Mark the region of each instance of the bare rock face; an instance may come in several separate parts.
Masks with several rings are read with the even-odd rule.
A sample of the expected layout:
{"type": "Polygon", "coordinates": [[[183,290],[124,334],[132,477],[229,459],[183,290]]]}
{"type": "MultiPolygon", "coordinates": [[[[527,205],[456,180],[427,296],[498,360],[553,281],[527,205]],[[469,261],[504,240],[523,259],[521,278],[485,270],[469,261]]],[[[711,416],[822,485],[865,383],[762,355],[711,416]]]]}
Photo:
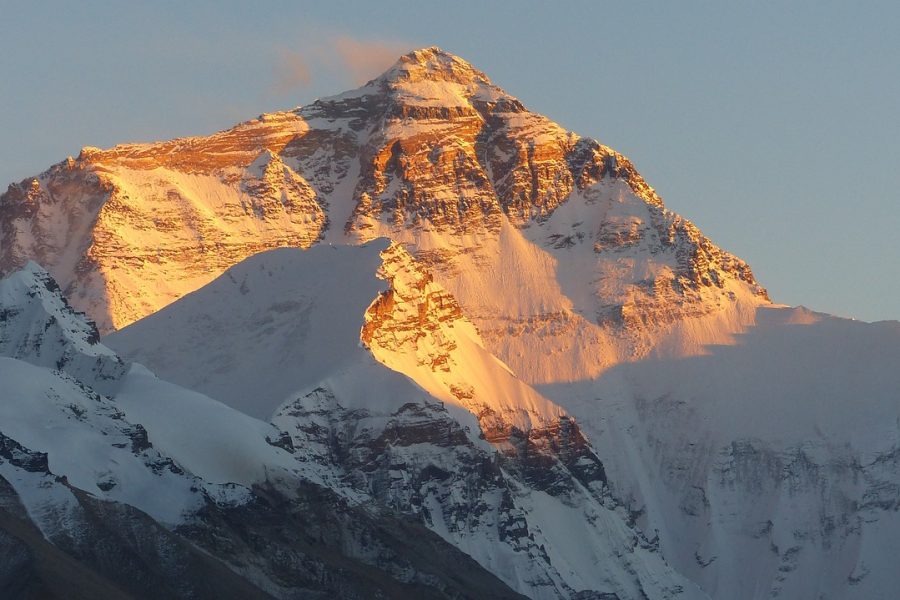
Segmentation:
{"type": "Polygon", "coordinates": [[[493,440],[496,450],[477,441],[441,403],[408,403],[388,415],[365,409],[347,409],[331,390],[321,387],[284,404],[272,421],[289,434],[298,457],[333,471],[340,485],[420,522],[466,552],[516,590],[532,598],[577,598],[581,594],[628,598],[632,597],[687,598],[704,596],[666,567],[653,544],[625,521],[622,510],[608,492],[602,465],[572,419],[561,417],[554,425],[525,432],[513,426],[504,440],[493,440]],[[559,525],[531,507],[536,498],[577,515],[588,540],[593,534],[604,541],[589,548],[580,545],[585,538],[571,541],[575,553],[587,553],[604,564],[590,573],[574,574],[566,568],[569,551],[550,541],[559,525]],[[658,577],[647,577],[648,572],[666,573],[658,577]],[[617,548],[629,548],[624,554],[617,548]]]}
{"type": "Polygon", "coordinates": [[[326,224],[326,217],[316,193],[305,179],[284,163],[279,156],[266,149],[248,168],[241,182],[241,189],[248,197],[250,210],[261,220],[270,220],[286,216],[299,231],[294,245],[305,248],[316,242],[324,231],[326,224]]]}
{"type": "MultiPolygon", "coordinates": [[[[404,56],[392,69],[363,88],[369,120],[381,125],[361,150],[362,177],[357,189],[357,218],[387,213],[390,223],[425,222],[446,227],[458,233],[478,227],[496,229],[500,212],[518,225],[545,218],[577,188],[586,188],[606,176],[622,177],[639,194],[651,202],[660,202],[627,160],[610,149],[567,132],[548,119],[530,112],[519,101],[492,84],[487,76],[459,58],[432,47],[404,56]]],[[[358,99],[344,95],[318,102],[313,114],[325,114],[331,119],[346,119],[360,109],[358,99]]]]}
{"type": "Polygon", "coordinates": [[[390,351],[404,349],[417,353],[416,364],[434,371],[450,372],[450,352],[457,349],[454,339],[446,339],[442,330],[445,323],[450,329],[456,325],[465,327],[463,314],[456,300],[447,291],[433,283],[433,277],[398,244],[394,244],[382,254],[384,262],[379,275],[390,282],[390,288],[379,295],[368,309],[361,333],[361,341],[369,348],[375,347],[390,351]]]}

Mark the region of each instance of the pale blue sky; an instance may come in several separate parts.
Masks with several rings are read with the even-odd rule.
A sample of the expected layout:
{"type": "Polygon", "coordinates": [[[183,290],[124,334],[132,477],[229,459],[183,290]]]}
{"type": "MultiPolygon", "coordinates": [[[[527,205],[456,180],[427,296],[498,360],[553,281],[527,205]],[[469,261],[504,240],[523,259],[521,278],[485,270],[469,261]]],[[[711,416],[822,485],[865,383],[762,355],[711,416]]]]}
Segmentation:
{"type": "Polygon", "coordinates": [[[532,109],[628,155],[671,208],[691,219],[720,245],[747,260],[774,300],[867,320],[900,318],[900,5],[895,2],[571,2],[239,2],[43,2],[0,0],[0,180],[3,185],[36,173],[84,147],[210,133],[269,110],[292,107],[354,86],[353,64],[333,59],[340,42],[361,44],[377,57],[388,49],[438,45],[465,58],[532,109]]]}

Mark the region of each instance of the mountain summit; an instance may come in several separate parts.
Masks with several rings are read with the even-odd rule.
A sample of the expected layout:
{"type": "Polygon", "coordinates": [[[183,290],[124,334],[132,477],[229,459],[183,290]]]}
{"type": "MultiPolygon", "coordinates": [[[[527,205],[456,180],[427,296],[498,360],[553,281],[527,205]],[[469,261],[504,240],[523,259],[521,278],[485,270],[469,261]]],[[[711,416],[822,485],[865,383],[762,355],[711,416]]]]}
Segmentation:
{"type": "Polygon", "coordinates": [[[467,61],[436,46],[415,50],[403,56],[389,69],[375,80],[380,83],[398,82],[437,81],[450,82],[463,85],[480,84],[488,86],[492,84],[484,73],[476,69],[467,61]]]}

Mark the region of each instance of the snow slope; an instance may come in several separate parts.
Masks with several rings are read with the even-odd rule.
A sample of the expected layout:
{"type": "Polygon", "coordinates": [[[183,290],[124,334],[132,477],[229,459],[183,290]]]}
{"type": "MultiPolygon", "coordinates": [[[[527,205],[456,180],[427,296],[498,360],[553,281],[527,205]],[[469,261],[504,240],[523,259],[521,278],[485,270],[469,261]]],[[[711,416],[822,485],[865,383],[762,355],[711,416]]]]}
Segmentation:
{"type": "MultiPolygon", "coordinates": [[[[362,246],[319,246],[306,251],[282,249],[260,254],[227,271],[212,284],[128,328],[107,337],[103,341],[134,361],[150,364],[165,379],[202,391],[250,415],[267,419],[288,397],[320,386],[323,380],[342,380],[346,386],[355,386],[348,378],[364,381],[373,358],[416,382],[424,391],[405,394],[414,398],[425,395],[472,410],[466,403],[471,401],[499,413],[511,424],[525,429],[561,414],[559,410],[512,374],[506,366],[485,350],[475,328],[463,317],[458,306],[403,249],[379,239],[362,246]],[[379,317],[379,303],[390,303],[391,318],[379,317]],[[360,346],[361,329],[372,352],[360,346]]],[[[404,395],[388,394],[373,398],[364,384],[341,394],[348,407],[374,409],[373,403],[391,402],[383,410],[395,410],[404,404],[404,395]]]]}
{"type": "Polygon", "coordinates": [[[900,326],[897,322],[863,323],[811,312],[803,308],[759,308],[753,325],[731,343],[708,346],[705,355],[678,359],[656,358],[617,367],[597,380],[539,388],[577,417],[606,464],[615,493],[640,515],[638,524],[659,536],[660,548],[673,565],[717,598],[890,598],[900,583],[896,569],[889,564],[896,552],[898,536],[897,501],[900,484],[900,326]]]}
{"type": "Polygon", "coordinates": [[[0,413],[3,435],[14,440],[33,451],[47,454],[50,472],[66,476],[72,485],[101,497],[137,506],[163,523],[177,523],[186,515],[200,506],[202,496],[197,493],[195,478],[185,475],[172,463],[149,447],[145,448],[146,432],[126,421],[122,412],[109,400],[86,391],[75,381],[60,374],[16,360],[3,357],[0,361],[0,376],[4,389],[0,413]]]}
{"type": "Polygon", "coordinates": [[[314,387],[322,380],[355,364],[362,352],[358,347],[363,313],[386,284],[375,276],[382,261],[378,253],[387,246],[387,241],[362,248],[321,246],[308,253],[298,249],[281,249],[262,254],[226,272],[198,295],[191,295],[144,320],[140,329],[123,330],[103,341],[138,361],[153,365],[154,371],[166,379],[206,393],[252,416],[267,419],[291,392],[314,387]]]}
{"type": "MultiPolygon", "coordinates": [[[[267,437],[277,438],[276,429],[197,393],[159,380],[140,365],[128,365],[100,341],[95,328],[67,304],[54,280],[33,262],[24,269],[0,281],[0,352],[4,357],[3,377],[4,389],[2,432],[32,450],[48,454],[51,472],[68,477],[76,487],[136,506],[168,524],[177,521],[176,516],[197,505],[196,493],[205,483],[252,485],[266,480],[268,474],[297,467],[289,454],[265,441],[267,437]],[[230,440],[224,453],[223,440],[230,440]]],[[[209,493],[229,495],[211,485],[209,493]]]]}

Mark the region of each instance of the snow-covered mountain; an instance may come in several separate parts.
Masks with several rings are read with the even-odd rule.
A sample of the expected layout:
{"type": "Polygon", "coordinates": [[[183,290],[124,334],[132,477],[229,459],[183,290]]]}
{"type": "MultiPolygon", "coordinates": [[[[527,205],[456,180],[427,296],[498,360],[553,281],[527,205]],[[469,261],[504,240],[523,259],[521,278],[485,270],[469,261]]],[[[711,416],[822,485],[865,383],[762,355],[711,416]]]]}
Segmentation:
{"type": "Polygon", "coordinates": [[[530,111],[463,60],[433,47],[406,55],[386,73],[361,88],[288,112],[265,115],[210,137],[91,149],[9,189],[0,202],[0,268],[9,271],[34,258],[58,280],[71,302],[108,333],[153,312],[210,281],[240,260],[264,249],[322,243],[353,244],[383,236],[403,243],[462,304],[491,348],[528,381],[545,382],[594,376],[610,365],[652,352],[660,334],[688,321],[689,334],[675,334],[672,345],[696,351],[699,344],[720,339],[723,316],[767,301],[746,264],[716,247],[688,221],[669,212],[627,158],[592,140],[583,138],[530,111]],[[528,349],[539,343],[564,359],[551,369],[528,349]]]}
{"type": "Polygon", "coordinates": [[[290,445],[308,473],[350,497],[394,509],[417,519],[468,554],[516,590],[534,598],[559,598],[593,590],[624,597],[705,597],[697,588],[671,570],[641,532],[633,528],[628,512],[609,494],[604,466],[575,421],[559,407],[515,376],[506,365],[485,349],[473,325],[463,315],[456,301],[398,244],[379,239],[362,246],[318,246],[309,250],[281,249],[259,254],[232,268],[214,282],[105,340],[125,356],[156,365],[161,376],[210,394],[247,413],[269,419],[290,437],[290,445]]]}
{"type": "MultiPolygon", "coordinates": [[[[66,568],[79,563],[95,577],[82,585],[123,586],[103,560],[46,532],[51,518],[74,540],[99,535],[96,521],[59,518],[66,506],[143,515],[147,539],[179,545],[185,561],[207,557],[203,571],[175,596],[217,595],[196,585],[220,572],[235,594],[413,597],[652,598],[892,598],[900,582],[893,560],[900,538],[900,324],[866,324],[772,304],[743,261],[718,248],[687,220],[670,212],[626,157],[528,110],[468,63],[435,47],[407,54],[385,73],[360,88],[291,111],[261,116],[213,136],[83,151],[0,196],[0,271],[13,274],[0,287],[0,358],[4,481],[20,522],[41,534],[17,538],[19,546],[66,568]]],[[[163,582],[182,573],[145,557],[146,575],[163,582]]],[[[51,587],[65,576],[29,562],[51,587]]],[[[120,533],[131,515],[108,527],[120,533]]]]}
{"type": "Polygon", "coordinates": [[[67,305],[53,279],[33,263],[0,283],[0,549],[0,587],[4,597],[111,598],[429,597],[436,598],[520,597],[471,559],[416,522],[404,521],[361,496],[328,486],[320,473],[305,466],[306,456],[290,446],[290,435],[273,424],[252,418],[206,396],[160,380],[140,365],[126,363],[93,336],[93,327],[67,305]],[[50,352],[66,358],[45,366],[50,352]]]}

